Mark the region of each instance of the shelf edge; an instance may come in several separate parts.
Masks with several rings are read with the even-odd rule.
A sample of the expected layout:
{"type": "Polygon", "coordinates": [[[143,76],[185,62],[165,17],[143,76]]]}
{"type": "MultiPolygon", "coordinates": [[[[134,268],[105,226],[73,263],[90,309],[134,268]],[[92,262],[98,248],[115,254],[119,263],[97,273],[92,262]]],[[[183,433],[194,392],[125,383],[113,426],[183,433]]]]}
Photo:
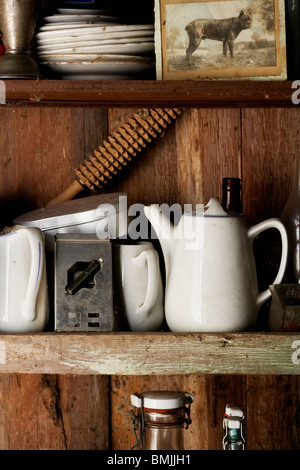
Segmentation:
{"type": "Polygon", "coordinates": [[[52,105],[61,106],[75,106],[134,107],[157,107],[161,106],[184,107],[281,107],[294,107],[292,96],[294,92],[292,86],[293,82],[261,81],[146,81],[96,81],[66,80],[42,80],[38,81],[26,80],[4,80],[6,91],[6,105],[20,106],[41,105],[48,106],[52,105]]]}
{"type": "Polygon", "coordinates": [[[300,375],[300,334],[274,334],[226,333],[222,334],[178,333],[91,333],[87,334],[59,333],[38,333],[30,335],[0,335],[0,373],[34,373],[88,375],[153,375],[205,374],[294,375],[300,375]]]}

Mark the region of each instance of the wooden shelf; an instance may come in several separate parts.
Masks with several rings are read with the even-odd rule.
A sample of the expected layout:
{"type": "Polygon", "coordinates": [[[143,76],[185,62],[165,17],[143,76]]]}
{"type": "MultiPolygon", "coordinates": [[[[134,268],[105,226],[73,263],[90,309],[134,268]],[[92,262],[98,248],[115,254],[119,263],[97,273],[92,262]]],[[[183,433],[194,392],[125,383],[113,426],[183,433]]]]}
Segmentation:
{"type": "Polygon", "coordinates": [[[277,334],[265,333],[253,334],[247,333],[221,334],[177,333],[37,333],[29,335],[18,334],[12,335],[0,335],[0,373],[36,373],[90,375],[146,375],[153,374],[160,375],[195,374],[241,374],[270,375],[277,374],[300,375],[300,334],[283,333],[277,334]]]}
{"type": "Polygon", "coordinates": [[[292,82],[262,81],[94,81],[64,80],[6,80],[6,105],[21,106],[27,105],[84,106],[123,107],[157,107],[161,106],[184,107],[290,107],[296,106],[292,102],[292,82]]]}
{"type": "MultiPolygon", "coordinates": [[[[86,333],[39,333],[31,335],[0,335],[0,373],[42,373],[57,374],[150,375],[207,374],[300,375],[300,334],[240,333],[229,334],[141,333],[86,333]]],[[[55,107],[59,106],[102,107],[221,107],[250,107],[296,107],[292,102],[292,82],[267,82],[233,81],[227,82],[183,81],[61,81],[45,80],[38,81],[6,80],[6,106],[42,106],[55,107]]]]}

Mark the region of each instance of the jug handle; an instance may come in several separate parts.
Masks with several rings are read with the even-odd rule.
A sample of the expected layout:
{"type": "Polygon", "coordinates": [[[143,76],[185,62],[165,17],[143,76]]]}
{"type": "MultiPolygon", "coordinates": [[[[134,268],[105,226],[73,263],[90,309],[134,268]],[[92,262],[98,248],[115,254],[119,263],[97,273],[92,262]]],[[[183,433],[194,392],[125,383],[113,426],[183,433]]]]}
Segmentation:
{"type": "Polygon", "coordinates": [[[42,242],[40,238],[37,241],[36,233],[36,229],[29,228],[31,229],[22,230],[21,228],[20,232],[24,231],[28,239],[30,245],[31,253],[31,264],[29,277],[27,289],[22,305],[22,313],[24,318],[29,321],[33,321],[35,319],[36,313],[35,309],[36,305],[36,301],[41,281],[43,269],[42,242]]]}
{"type": "Polygon", "coordinates": [[[155,250],[149,249],[150,250],[145,250],[135,257],[133,261],[135,264],[139,264],[141,261],[141,259],[146,257],[148,269],[148,278],[147,289],[145,299],[142,305],[137,308],[137,313],[141,315],[148,315],[151,310],[154,306],[157,298],[159,282],[159,277],[160,273],[159,268],[159,260],[157,252],[155,250]]]}
{"type": "MultiPolygon", "coordinates": [[[[248,236],[253,244],[254,238],[262,232],[268,229],[273,228],[277,229],[280,233],[282,245],[282,250],[280,264],[275,280],[274,279],[273,284],[278,284],[282,281],[285,271],[287,263],[288,251],[288,243],[287,234],[285,228],[280,219],[276,218],[271,218],[256,225],[249,228],[248,232],[248,236]]],[[[269,288],[264,291],[260,292],[256,300],[257,305],[260,306],[271,296],[271,292],[269,288]]]]}

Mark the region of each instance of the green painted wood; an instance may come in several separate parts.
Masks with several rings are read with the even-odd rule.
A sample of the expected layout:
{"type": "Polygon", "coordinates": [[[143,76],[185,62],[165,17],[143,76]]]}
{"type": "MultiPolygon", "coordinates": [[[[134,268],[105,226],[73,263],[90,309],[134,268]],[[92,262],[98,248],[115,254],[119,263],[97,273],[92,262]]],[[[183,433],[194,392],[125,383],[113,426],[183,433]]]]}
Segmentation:
{"type": "Polygon", "coordinates": [[[279,374],[300,375],[300,334],[263,334],[237,333],[233,334],[163,333],[99,333],[79,334],[40,333],[31,335],[0,335],[0,373],[28,373],[138,375],[157,374],[161,375],[178,374],[265,374],[279,374]]]}

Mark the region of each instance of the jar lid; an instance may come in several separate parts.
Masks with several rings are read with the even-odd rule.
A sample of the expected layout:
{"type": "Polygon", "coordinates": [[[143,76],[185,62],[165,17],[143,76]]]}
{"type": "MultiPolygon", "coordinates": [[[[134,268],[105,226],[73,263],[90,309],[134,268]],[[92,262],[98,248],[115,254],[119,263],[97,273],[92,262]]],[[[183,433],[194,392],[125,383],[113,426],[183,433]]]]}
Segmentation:
{"type": "Polygon", "coordinates": [[[225,417],[230,417],[243,418],[244,416],[243,410],[238,406],[233,404],[227,404],[225,407],[225,414],[224,412],[225,417]]]}
{"type": "Polygon", "coordinates": [[[185,392],[161,391],[149,391],[138,394],[131,395],[131,404],[136,407],[140,408],[143,401],[143,407],[149,409],[174,409],[182,407],[189,402],[193,402],[194,400],[193,396],[189,393],[185,392]]]}

